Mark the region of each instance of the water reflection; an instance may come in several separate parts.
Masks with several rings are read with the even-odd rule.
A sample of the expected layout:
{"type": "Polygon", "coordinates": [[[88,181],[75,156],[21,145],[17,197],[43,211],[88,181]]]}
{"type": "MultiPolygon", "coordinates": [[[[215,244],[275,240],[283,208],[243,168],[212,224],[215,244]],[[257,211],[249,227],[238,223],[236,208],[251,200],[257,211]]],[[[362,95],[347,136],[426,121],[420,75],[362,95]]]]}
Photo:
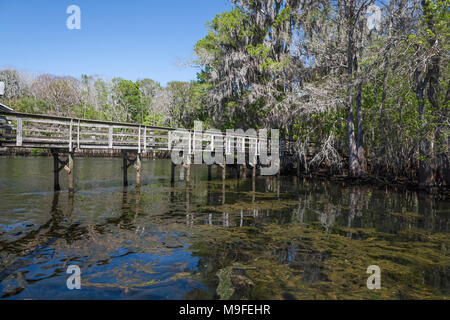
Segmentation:
{"type": "MultiPolygon", "coordinates": [[[[170,161],[143,162],[141,188],[123,187],[113,172],[120,173],[120,160],[77,159],[77,191],[72,198],[65,192],[42,192],[47,180],[32,168],[37,165],[44,167],[38,172],[45,172],[45,163],[32,163],[35,159],[2,159],[9,166],[0,166],[0,297],[13,299],[36,298],[132,298],[136,299],[193,298],[323,299],[346,298],[442,298],[449,296],[449,201],[405,190],[389,190],[286,177],[260,177],[249,179],[209,180],[207,167],[192,166],[191,183],[184,181],[170,182],[170,161]],[[384,290],[373,292],[365,289],[366,269],[372,263],[382,267],[384,290]],[[72,264],[79,265],[83,273],[82,291],[69,291],[66,287],[66,267],[72,264]],[[17,179],[24,174],[29,178],[26,184],[17,179]]],[[[210,176],[220,177],[220,168],[214,168],[210,176]]]]}

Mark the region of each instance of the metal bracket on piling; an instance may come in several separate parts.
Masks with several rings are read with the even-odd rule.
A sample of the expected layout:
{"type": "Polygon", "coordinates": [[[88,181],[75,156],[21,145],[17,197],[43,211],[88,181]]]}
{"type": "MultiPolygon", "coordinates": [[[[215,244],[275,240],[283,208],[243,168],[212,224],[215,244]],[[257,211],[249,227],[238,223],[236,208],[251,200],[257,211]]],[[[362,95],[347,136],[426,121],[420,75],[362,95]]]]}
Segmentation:
{"type": "Polygon", "coordinates": [[[73,166],[73,152],[69,152],[68,159],[66,160],[61,160],[59,157],[59,152],[53,149],[51,150],[54,160],[54,188],[55,192],[60,190],[59,179],[59,172],[63,170],[64,169],[67,173],[69,177],[69,193],[73,194],[74,190],[73,166]]]}
{"type": "Polygon", "coordinates": [[[134,166],[136,162],[137,159],[137,155],[136,158],[132,159],[129,158],[126,152],[122,152],[122,154],[124,158],[126,161],[126,169],[127,169],[131,166],[133,165],[134,166]]]}
{"type": "Polygon", "coordinates": [[[131,166],[135,167],[136,173],[136,186],[140,188],[140,181],[141,161],[141,157],[140,153],[136,154],[136,156],[134,159],[130,159],[128,156],[126,151],[122,151],[123,163],[123,168],[124,186],[127,186],[128,184],[127,169],[131,166]]]}

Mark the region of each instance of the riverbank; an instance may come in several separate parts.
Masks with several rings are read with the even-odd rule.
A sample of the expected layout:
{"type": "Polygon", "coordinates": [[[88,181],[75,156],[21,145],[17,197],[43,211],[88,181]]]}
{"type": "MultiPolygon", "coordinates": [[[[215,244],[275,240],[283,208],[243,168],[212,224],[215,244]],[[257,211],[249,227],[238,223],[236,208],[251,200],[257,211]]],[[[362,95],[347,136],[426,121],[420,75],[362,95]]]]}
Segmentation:
{"type": "Polygon", "coordinates": [[[386,188],[393,189],[397,191],[402,190],[407,190],[431,194],[441,199],[445,199],[450,197],[450,189],[443,187],[437,187],[425,189],[419,188],[419,185],[417,181],[411,180],[401,177],[392,177],[378,176],[367,174],[361,177],[355,178],[350,177],[344,174],[340,175],[332,175],[322,172],[313,172],[309,173],[301,173],[300,177],[317,179],[325,181],[342,182],[348,185],[362,186],[365,185],[380,188],[386,188]]]}

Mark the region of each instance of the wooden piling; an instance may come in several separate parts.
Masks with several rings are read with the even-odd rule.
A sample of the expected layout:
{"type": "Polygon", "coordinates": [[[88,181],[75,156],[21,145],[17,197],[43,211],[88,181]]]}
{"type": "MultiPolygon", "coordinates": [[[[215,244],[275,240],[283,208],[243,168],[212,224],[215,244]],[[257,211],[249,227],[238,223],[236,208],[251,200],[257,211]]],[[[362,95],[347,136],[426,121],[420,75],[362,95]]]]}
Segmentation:
{"type": "Polygon", "coordinates": [[[186,169],[186,182],[190,182],[191,166],[191,155],[187,155],[186,160],[186,165],[185,163],[186,169]]]}
{"type": "Polygon", "coordinates": [[[186,169],[186,182],[190,182],[191,167],[190,164],[187,164],[186,169]]]}
{"type": "Polygon", "coordinates": [[[180,167],[179,178],[182,182],[185,178],[185,167],[183,163],[180,167]]]}
{"type": "Polygon", "coordinates": [[[171,162],[171,183],[174,183],[175,181],[175,166],[176,166],[174,162],[171,162]]]}
{"type": "Polygon", "coordinates": [[[241,168],[240,169],[241,171],[240,176],[245,179],[247,176],[247,165],[245,164],[240,165],[241,168]]]}
{"type": "Polygon", "coordinates": [[[68,174],[69,188],[69,193],[71,196],[74,192],[74,154],[73,152],[69,152],[68,157],[68,166],[69,170],[68,174]]]}
{"type": "Polygon", "coordinates": [[[226,180],[226,165],[225,162],[222,166],[222,180],[226,180]]]}
{"type": "Polygon", "coordinates": [[[137,152],[135,165],[136,173],[136,188],[140,188],[141,184],[141,154],[137,152]]]}
{"type": "Polygon", "coordinates": [[[226,201],[226,189],[224,180],[223,179],[222,186],[222,205],[224,205],[226,201]]]}
{"type": "Polygon", "coordinates": [[[123,186],[128,186],[128,179],[127,174],[128,162],[125,151],[124,153],[123,151],[122,155],[123,159],[123,186]]]}
{"type": "Polygon", "coordinates": [[[280,194],[281,182],[279,178],[277,180],[277,198],[281,197],[280,196],[280,194]]]}
{"type": "Polygon", "coordinates": [[[252,180],[252,203],[256,202],[255,201],[256,193],[255,195],[256,191],[256,180],[254,177],[252,180]]]}
{"type": "Polygon", "coordinates": [[[59,191],[61,190],[59,182],[59,170],[60,172],[59,163],[58,154],[56,151],[52,150],[53,159],[54,171],[53,169],[54,175],[54,191],[59,191]]]}
{"type": "Polygon", "coordinates": [[[275,160],[275,164],[277,167],[277,172],[276,176],[279,178],[281,174],[281,164],[279,159],[277,160],[275,160]]]}

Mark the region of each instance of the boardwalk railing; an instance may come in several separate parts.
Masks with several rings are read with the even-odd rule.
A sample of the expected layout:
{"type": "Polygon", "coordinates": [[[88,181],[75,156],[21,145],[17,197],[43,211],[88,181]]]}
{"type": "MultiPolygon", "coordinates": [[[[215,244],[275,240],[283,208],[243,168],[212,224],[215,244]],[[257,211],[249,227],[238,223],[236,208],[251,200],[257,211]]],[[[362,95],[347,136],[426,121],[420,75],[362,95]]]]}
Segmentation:
{"type": "MultiPolygon", "coordinates": [[[[218,132],[206,131],[200,135],[191,130],[178,129],[158,126],[82,119],[12,112],[10,113],[0,113],[0,145],[7,147],[23,147],[34,148],[67,149],[71,152],[76,149],[108,149],[144,152],[151,150],[159,150],[163,151],[176,150],[181,136],[188,140],[188,153],[191,154],[195,151],[212,151],[215,146],[223,146],[223,153],[228,154],[238,150],[246,153],[250,152],[260,155],[262,140],[258,138],[239,134],[226,135],[218,132]]],[[[280,153],[292,153],[292,145],[284,140],[281,144],[280,153]]],[[[266,146],[270,153],[270,143],[266,146]]]]}
{"type": "MultiPolygon", "coordinates": [[[[271,168],[275,165],[276,170],[280,175],[280,162],[296,162],[296,157],[292,143],[286,140],[275,143],[276,149],[270,149],[273,141],[261,136],[241,134],[237,131],[233,133],[208,130],[201,132],[189,130],[139,124],[112,122],[22,113],[12,112],[0,112],[0,146],[11,148],[21,147],[30,148],[42,148],[51,149],[53,157],[54,191],[60,190],[59,177],[59,172],[66,171],[68,175],[69,192],[71,196],[75,190],[74,175],[74,150],[91,149],[121,150],[123,161],[123,185],[128,186],[127,170],[132,165],[136,171],[136,186],[141,187],[141,159],[142,153],[151,150],[182,152],[183,161],[180,166],[180,177],[185,175],[185,180],[189,182],[193,154],[197,155],[199,151],[208,151],[221,152],[228,156],[219,164],[222,168],[222,180],[226,178],[226,165],[234,165],[236,153],[248,154],[248,162],[236,163],[236,173],[245,175],[247,163],[252,167],[252,177],[256,177],[256,168],[260,159],[259,164],[267,165],[266,161],[262,161],[265,149],[271,156],[271,168]],[[272,158],[278,149],[280,158],[272,158]],[[60,156],[67,156],[66,160],[61,160],[60,156]],[[130,159],[128,153],[135,154],[130,159]],[[232,158],[232,163],[228,163],[228,158],[232,158]]],[[[172,160],[171,173],[171,184],[175,181],[175,164],[172,160]]],[[[208,179],[211,180],[211,165],[208,165],[208,179]]]]}
{"type": "Polygon", "coordinates": [[[149,150],[168,150],[168,132],[173,131],[173,128],[124,123],[91,120],[21,113],[5,113],[0,115],[3,119],[0,128],[0,144],[7,147],[18,147],[68,149],[72,151],[76,149],[112,149],[135,150],[139,152],[149,150]]]}

